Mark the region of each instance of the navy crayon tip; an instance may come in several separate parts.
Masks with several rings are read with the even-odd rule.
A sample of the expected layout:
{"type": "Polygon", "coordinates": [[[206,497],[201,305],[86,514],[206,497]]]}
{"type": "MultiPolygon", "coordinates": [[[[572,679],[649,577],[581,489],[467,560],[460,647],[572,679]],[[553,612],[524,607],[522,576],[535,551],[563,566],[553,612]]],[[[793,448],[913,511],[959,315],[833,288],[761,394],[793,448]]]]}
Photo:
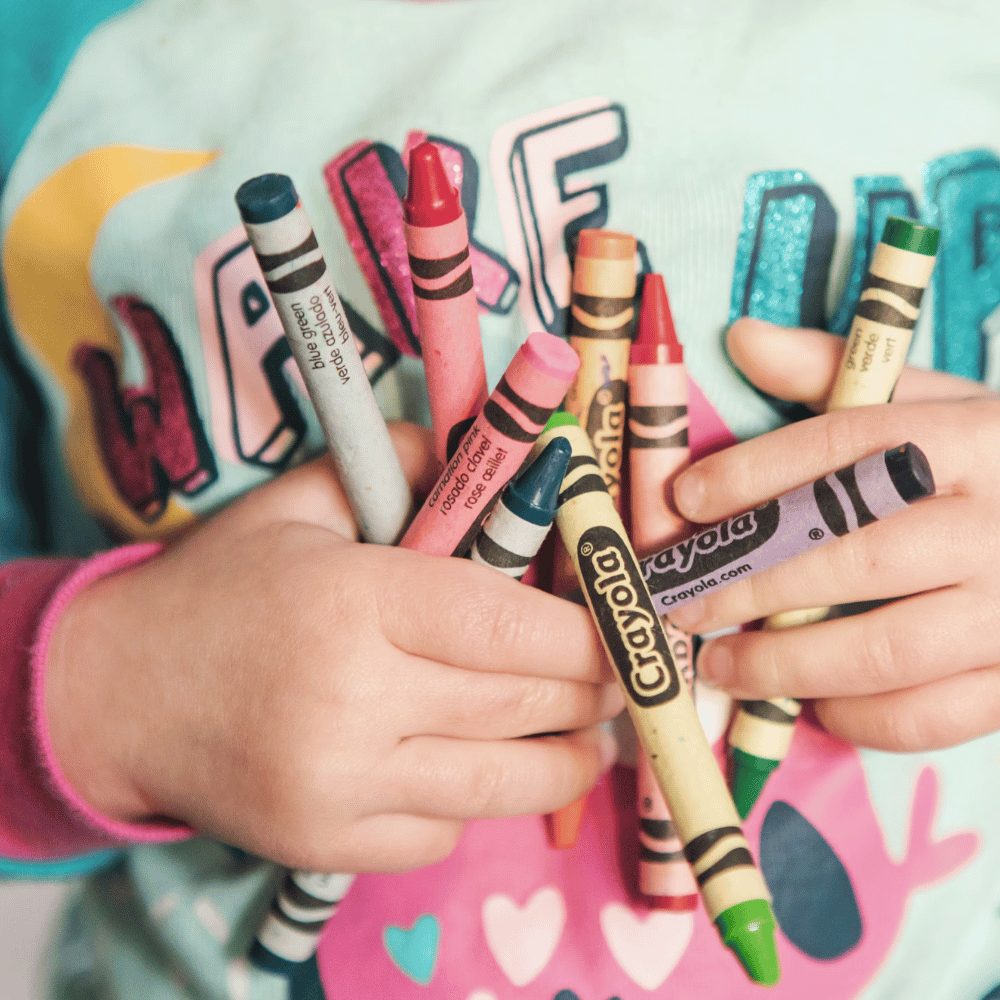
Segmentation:
{"type": "Polygon", "coordinates": [[[257,176],[244,182],[237,190],[235,198],[243,222],[254,224],[272,222],[285,216],[294,209],[298,202],[298,195],[293,182],[287,175],[270,173],[257,176]]]}
{"type": "Polygon", "coordinates": [[[910,442],[885,452],[885,462],[888,473],[901,498],[908,503],[933,495],[935,491],[934,479],[928,460],[920,448],[910,442]]]}
{"type": "Polygon", "coordinates": [[[558,505],[558,493],[569,463],[572,448],[568,438],[558,437],[549,443],[535,460],[508,489],[504,499],[505,505],[517,516],[531,523],[543,526],[550,524],[554,519],[558,505]]]}

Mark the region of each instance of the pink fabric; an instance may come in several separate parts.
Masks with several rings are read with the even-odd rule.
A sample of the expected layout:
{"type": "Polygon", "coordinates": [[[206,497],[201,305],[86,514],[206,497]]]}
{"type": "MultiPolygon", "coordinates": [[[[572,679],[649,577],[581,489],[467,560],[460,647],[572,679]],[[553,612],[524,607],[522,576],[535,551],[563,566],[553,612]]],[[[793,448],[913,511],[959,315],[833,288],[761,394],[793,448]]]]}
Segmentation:
{"type": "Polygon", "coordinates": [[[45,660],[56,623],[69,602],[89,583],[145,560],[160,550],[156,544],[141,544],[112,550],[87,560],[30,560],[0,566],[0,855],[16,860],[50,860],[133,842],[172,841],[188,836],[191,831],[175,825],[120,823],[102,815],[82,800],[68,783],[53,751],[44,709],[45,660]]]}

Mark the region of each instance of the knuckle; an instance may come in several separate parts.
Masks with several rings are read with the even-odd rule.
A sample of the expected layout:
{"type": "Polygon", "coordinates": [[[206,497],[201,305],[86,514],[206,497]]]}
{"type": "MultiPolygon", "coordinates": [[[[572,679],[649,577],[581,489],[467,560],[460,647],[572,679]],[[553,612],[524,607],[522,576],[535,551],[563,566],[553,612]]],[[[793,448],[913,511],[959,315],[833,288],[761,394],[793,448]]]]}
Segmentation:
{"type": "Polygon", "coordinates": [[[875,693],[893,689],[896,685],[901,667],[906,661],[905,640],[899,638],[893,630],[878,625],[868,627],[864,630],[860,655],[860,665],[866,690],[875,693]]]}
{"type": "Polygon", "coordinates": [[[507,775],[502,761],[491,755],[480,760],[473,769],[468,780],[465,796],[470,816],[489,817],[501,814],[507,775]]]}

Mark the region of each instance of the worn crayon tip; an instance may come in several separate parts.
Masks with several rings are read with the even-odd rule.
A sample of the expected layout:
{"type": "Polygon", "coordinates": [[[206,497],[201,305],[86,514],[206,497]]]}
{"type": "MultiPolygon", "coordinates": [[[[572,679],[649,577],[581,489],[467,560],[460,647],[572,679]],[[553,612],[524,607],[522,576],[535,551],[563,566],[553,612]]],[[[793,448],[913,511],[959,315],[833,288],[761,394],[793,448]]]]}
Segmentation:
{"type": "Polygon", "coordinates": [[[745,819],[760,796],[769,777],[779,766],[779,761],[753,755],[734,747],[731,749],[730,766],[730,783],[734,803],[741,819],[745,819]]]}
{"type": "Polygon", "coordinates": [[[683,362],[683,349],[677,337],[663,276],[656,273],[650,273],[643,278],[641,303],[636,337],[631,349],[630,364],[674,364],[683,362]]]}
{"type": "Polygon", "coordinates": [[[603,259],[632,260],[636,254],[637,242],[634,236],[625,233],[602,229],[585,229],[580,231],[577,246],[577,256],[603,259]]]}
{"type": "Polygon", "coordinates": [[[548,443],[539,455],[507,490],[504,502],[511,511],[524,520],[542,526],[551,524],[557,511],[559,490],[571,457],[572,446],[566,437],[557,437],[548,443]]]}
{"type": "Polygon", "coordinates": [[[235,195],[236,203],[243,221],[252,224],[260,224],[274,221],[283,217],[292,211],[298,203],[298,195],[292,180],[284,174],[267,173],[250,179],[241,184],[235,195]]]}
{"type": "Polygon", "coordinates": [[[715,922],[725,945],[733,951],[751,980],[762,985],[776,985],[780,978],[780,968],[775,939],[776,922],[770,904],[765,899],[751,899],[732,906],[720,913],[715,922]]]}
{"type": "Polygon", "coordinates": [[[928,256],[936,256],[940,239],[940,230],[936,227],[924,224],[914,219],[890,215],[886,220],[881,241],[896,248],[928,256]]]}
{"type": "Polygon", "coordinates": [[[567,806],[549,815],[550,839],[552,846],[561,850],[571,849],[576,844],[582,823],[586,801],[586,795],[567,806]]]}
{"type": "Polygon", "coordinates": [[[908,503],[931,496],[935,491],[934,477],[926,456],[920,448],[912,443],[907,443],[885,452],[885,461],[888,473],[901,498],[908,503]]]}
{"type": "Polygon", "coordinates": [[[580,366],[580,356],[566,341],[556,336],[543,332],[531,333],[520,349],[524,358],[541,372],[551,377],[561,379],[573,377],[580,366]]]}
{"type": "Polygon", "coordinates": [[[459,193],[450,181],[439,151],[433,142],[425,141],[416,146],[410,153],[408,187],[407,195],[403,203],[406,220],[410,225],[430,227],[444,225],[458,219],[462,213],[459,193]]]}

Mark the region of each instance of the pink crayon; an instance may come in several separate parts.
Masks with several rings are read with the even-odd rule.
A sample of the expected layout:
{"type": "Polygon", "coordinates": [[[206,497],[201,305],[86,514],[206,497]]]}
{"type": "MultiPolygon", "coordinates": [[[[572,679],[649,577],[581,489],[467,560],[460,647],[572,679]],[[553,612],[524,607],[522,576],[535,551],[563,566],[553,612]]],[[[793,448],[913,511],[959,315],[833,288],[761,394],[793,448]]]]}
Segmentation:
{"type": "MultiPolygon", "coordinates": [[[[662,275],[649,273],[644,279],[637,335],[630,353],[628,431],[632,541],[640,556],[678,540],[687,533],[687,523],[671,508],[668,498],[674,479],[690,461],[688,442],[688,382],[682,347],[677,339],[662,275]]],[[[639,891],[655,900],[658,907],[674,911],[695,909],[698,899],[698,888],[646,753],[640,751],[637,768],[637,805],[639,824],[639,891]]],[[[665,629],[676,663],[690,686],[693,682],[693,638],[665,621],[665,629]]]]}
{"type": "Polygon", "coordinates": [[[470,548],[480,526],[500,492],[520,468],[553,410],[561,403],[580,363],[577,354],[563,339],[544,333],[534,333],[521,345],[502,378],[450,458],[439,479],[399,544],[403,547],[434,555],[463,557],[470,548]]]}
{"type": "Polygon", "coordinates": [[[444,464],[482,407],[486,397],[486,379],[470,253],[468,227],[458,192],[450,183],[437,146],[427,140],[411,151],[408,193],[404,203],[405,231],[422,354],[424,361],[436,457],[444,464]]]}

